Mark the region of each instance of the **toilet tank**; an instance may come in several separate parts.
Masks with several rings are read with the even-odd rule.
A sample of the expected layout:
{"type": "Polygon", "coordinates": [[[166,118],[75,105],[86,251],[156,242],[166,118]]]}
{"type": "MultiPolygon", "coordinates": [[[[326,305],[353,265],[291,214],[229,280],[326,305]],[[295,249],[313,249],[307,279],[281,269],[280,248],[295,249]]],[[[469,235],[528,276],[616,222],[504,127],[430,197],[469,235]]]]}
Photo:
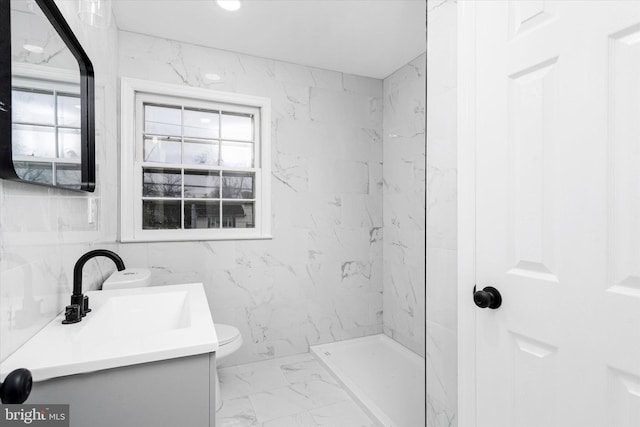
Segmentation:
{"type": "Polygon", "coordinates": [[[103,283],[102,290],[145,287],[150,286],[150,279],[151,273],[149,269],[143,268],[128,268],[124,270],[115,272],[103,283]]]}

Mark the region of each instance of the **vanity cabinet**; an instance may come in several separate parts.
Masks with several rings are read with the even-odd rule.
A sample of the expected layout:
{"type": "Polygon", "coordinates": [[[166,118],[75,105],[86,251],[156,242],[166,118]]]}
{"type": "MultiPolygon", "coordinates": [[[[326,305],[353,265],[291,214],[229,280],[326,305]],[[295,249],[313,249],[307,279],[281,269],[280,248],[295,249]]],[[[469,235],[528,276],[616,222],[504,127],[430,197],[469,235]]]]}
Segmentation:
{"type": "Polygon", "coordinates": [[[209,353],[92,372],[61,377],[34,383],[31,395],[26,404],[70,404],[70,427],[77,427],[174,427],[178,426],[201,427],[215,427],[215,353],[209,353]]]}

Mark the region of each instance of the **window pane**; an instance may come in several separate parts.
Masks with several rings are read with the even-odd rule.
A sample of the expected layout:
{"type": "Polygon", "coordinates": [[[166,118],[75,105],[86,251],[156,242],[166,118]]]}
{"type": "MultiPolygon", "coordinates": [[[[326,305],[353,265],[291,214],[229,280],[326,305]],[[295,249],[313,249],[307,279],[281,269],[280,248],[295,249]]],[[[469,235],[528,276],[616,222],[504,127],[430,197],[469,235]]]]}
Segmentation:
{"type": "Polygon", "coordinates": [[[246,199],[254,199],[254,173],[232,172],[223,172],[222,178],[223,188],[223,198],[246,199]]]}
{"type": "Polygon", "coordinates": [[[145,105],[145,132],[150,134],[167,135],[172,135],[181,136],[181,108],[164,107],[149,105],[145,105]]]}
{"type": "Polygon", "coordinates": [[[182,193],[181,189],[182,179],[180,170],[156,169],[145,169],[143,171],[143,196],[148,197],[181,197],[182,193]]]}
{"type": "Polygon", "coordinates": [[[55,144],[55,129],[54,127],[17,125],[12,126],[13,131],[12,136],[13,155],[22,156],[47,157],[52,158],[56,157],[55,144]]]}
{"type": "Polygon", "coordinates": [[[56,169],[56,185],[63,186],[70,188],[80,188],[81,182],[81,173],[80,164],[57,164],[56,169]]]}
{"type": "Polygon", "coordinates": [[[222,228],[255,228],[254,219],[254,202],[223,202],[222,209],[222,228]]]}
{"type": "Polygon", "coordinates": [[[143,229],[177,229],[181,228],[181,201],[143,200],[143,213],[142,217],[143,229]]]}
{"type": "Polygon", "coordinates": [[[81,102],[79,97],[73,96],[58,96],[57,100],[58,102],[58,125],[63,126],[81,127],[81,102]]]}
{"type": "Polygon", "coordinates": [[[184,206],[184,225],[185,229],[206,228],[220,228],[220,206],[219,202],[199,201],[185,201],[184,206]]]}
{"type": "Polygon", "coordinates": [[[14,162],[14,166],[17,174],[21,179],[34,182],[49,184],[53,184],[53,171],[51,163],[18,162],[14,162]]]}
{"type": "Polygon", "coordinates": [[[184,156],[184,163],[187,164],[210,165],[218,166],[218,159],[219,151],[217,142],[186,142],[183,144],[184,156]]]}
{"type": "Polygon", "coordinates": [[[220,192],[220,180],[219,173],[215,171],[185,171],[184,176],[184,198],[219,198],[220,192]]]}
{"type": "Polygon", "coordinates": [[[181,144],[179,140],[166,138],[151,137],[153,138],[146,138],[144,142],[144,160],[150,162],[173,163],[181,164],[181,144]]]}
{"type": "Polygon", "coordinates": [[[58,157],[63,158],[67,158],[80,159],[81,155],[81,133],[80,129],[66,129],[62,128],[58,130],[58,157]]]}
{"type": "Polygon", "coordinates": [[[213,112],[207,111],[190,110],[184,109],[184,137],[190,137],[211,139],[219,137],[219,115],[213,112]]]}
{"type": "Polygon", "coordinates": [[[253,167],[253,143],[222,141],[222,149],[220,165],[230,167],[253,167]]]}
{"type": "Polygon", "coordinates": [[[221,138],[226,139],[253,141],[253,117],[250,115],[223,113],[221,121],[221,138]]]}
{"type": "Polygon", "coordinates": [[[17,122],[50,125],[55,125],[54,104],[54,96],[50,93],[42,93],[20,90],[12,90],[12,121],[17,122]]]}

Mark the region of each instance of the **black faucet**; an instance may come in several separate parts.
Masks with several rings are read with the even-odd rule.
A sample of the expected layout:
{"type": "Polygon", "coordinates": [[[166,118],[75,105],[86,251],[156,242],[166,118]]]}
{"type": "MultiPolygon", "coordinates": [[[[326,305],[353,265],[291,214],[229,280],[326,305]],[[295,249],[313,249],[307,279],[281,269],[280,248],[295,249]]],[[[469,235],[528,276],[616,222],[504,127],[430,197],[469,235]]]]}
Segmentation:
{"type": "Polygon", "coordinates": [[[114,252],[104,249],[98,249],[87,252],[79,258],[74,267],[73,293],[71,297],[71,304],[65,308],[65,320],[62,321],[63,324],[78,323],[90,310],[88,300],[88,296],[84,296],[82,292],[82,271],[86,262],[92,258],[99,256],[104,256],[110,258],[116,265],[118,271],[124,270],[125,266],[123,260],[114,252]]]}

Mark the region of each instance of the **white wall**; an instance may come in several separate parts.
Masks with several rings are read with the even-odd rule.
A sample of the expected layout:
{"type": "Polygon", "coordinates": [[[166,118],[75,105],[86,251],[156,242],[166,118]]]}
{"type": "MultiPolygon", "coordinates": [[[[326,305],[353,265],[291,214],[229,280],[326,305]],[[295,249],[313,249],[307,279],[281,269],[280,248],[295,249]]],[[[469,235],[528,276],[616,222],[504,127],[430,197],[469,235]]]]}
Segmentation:
{"type": "Polygon", "coordinates": [[[383,288],[384,310],[384,330],[387,335],[424,357],[425,353],[425,114],[426,54],[422,54],[384,80],[383,149],[383,194],[384,242],[383,246],[384,284],[383,288]]]}
{"type": "MultiPolygon", "coordinates": [[[[91,59],[95,69],[97,95],[96,116],[96,148],[98,183],[96,193],[80,193],[0,180],[0,360],[3,360],[58,314],[69,303],[72,287],[74,261],[83,253],[95,247],[115,248],[116,234],[116,178],[117,138],[116,94],[117,58],[115,51],[117,32],[114,25],[108,30],[98,30],[80,23],[77,18],[77,2],[57,1],[59,7],[91,59]],[[87,212],[88,199],[94,199],[97,205],[97,222],[89,224],[87,212]]],[[[89,262],[84,269],[85,289],[97,286],[99,279],[114,269],[108,262],[89,262]]]]}
{"type": "Polygon", "coordinates": [[[457,426],[457,353],[456,342],[457,316],[456,303],[457,281],[456,249],[457,211],[457,138],[456,108],[457,54],[457,6],[454,0],[428,0],[428,63],[427,88],[428,92],[427,111],[427,278],[427,426],[457,426]]]}
{"type": "Polygon", "coordinates": [[[382,99],[382,81],[244,55],[125,32],[119,32],[120,75],[124,76],[268,97],[272,100],[272,175],[273,241],[247,241],[120,244],[119,251],[129,266],[152,266],[155,280],[166,284],[200,280],[204,283],[215,322],[231,324],[239,328],[244,338],[244,345],[228,362],[235,364],[305,352],[309,345],[382,332],[382,99]],[[205,73],[216,73],[224,78],[221,82],[206,81],[205,73]]]}

